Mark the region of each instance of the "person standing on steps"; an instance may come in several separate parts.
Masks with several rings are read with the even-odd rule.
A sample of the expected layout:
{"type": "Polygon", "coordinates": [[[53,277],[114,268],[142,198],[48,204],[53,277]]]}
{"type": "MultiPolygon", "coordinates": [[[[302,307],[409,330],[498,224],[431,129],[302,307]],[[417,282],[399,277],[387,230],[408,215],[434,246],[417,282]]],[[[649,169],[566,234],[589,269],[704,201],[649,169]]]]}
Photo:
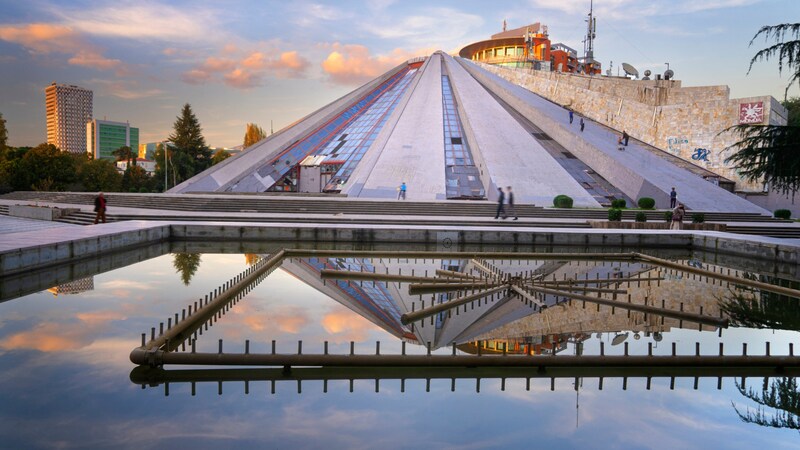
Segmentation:
{"type": "Polygon", "coordinates": [[[495,219],[499,219],[497,218],[501,216],[502,213],[502,218],[505,219],[507,218],[504,208],[505,196],[502,188],[498,186],[498,205],[496,214],[495,219]]]}
{"type": "Polygon", "coordinates": [[[583,132],[585,127],[585,123],[583,118],[581,116],[580,121],[580,131],[583,132]]]}
{"type": "Polygon", "coordinates": [[[571,124],[573,123],[574,115],[573,111],[571,110],[569,110],[569,123],[571,124]]]}
{"type": "Polygon", "coordinates": [[[94,220],[94,224],[97,224],[100,220],[102,223],[106,223],[106,200],[102,192],[99,192],[98,196],[94,199],[94,211],[96,212],[96,216],[94,220]]]}
{"type": "Polygon", "coordinates": [[[507,189],[508,197],[508,216],[512,216],[515,218],[512,220],[518,220],[518,217],[515,210],[514,203],[514,195],[512,191],[512,187],[508,185],[507,189]]]}
{"type": "Polygon", "coordinates": [[[676,205],[677,195],[675,188],[676,187],[672,187],[670,194],[670,208],[675,208],[676,205]]]}
{"type": "Polygon", "coordinates": [[[622,136],[623,144],[623,145],[627,147],[628,145],[629,139],[630,137],[624,129],[623,132],[622,136]]]}
{"type": "Polygon", "coordinates": [[[402,182],[399,188],[398,196],[398,200],[402,199],[403,200],[407,199],[406,198],[406,193],[407,187],[405,182],[402,182]]]}
{"type": "Polygon", "coordinates": [[[681,230],[683,227],[683,221],[685,214],[685,209],[683,203],[678,203],[678,206],[675,208],[673,210],[672,220],[670,228],[672,230],[681,230]]]}

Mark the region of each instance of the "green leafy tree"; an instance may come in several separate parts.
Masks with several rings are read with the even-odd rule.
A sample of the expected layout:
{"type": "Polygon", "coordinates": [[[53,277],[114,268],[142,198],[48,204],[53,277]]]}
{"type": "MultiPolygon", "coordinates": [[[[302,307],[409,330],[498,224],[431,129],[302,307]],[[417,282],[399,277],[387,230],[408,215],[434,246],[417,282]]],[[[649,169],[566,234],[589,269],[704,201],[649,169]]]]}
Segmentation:
{"type": "Polygon", "coordinates": [[[0,115],[0,159],[4,158],[4,156],[7,150],[7,145],[8,135],[6,125],[6,121],[3,117],[1,112],[0,115]]]}
{"type": "Polygon", "coordinates": [[[188,103],[187,102],[175,122],[173,132],[168,138],[174,146],[175,157],[171,160],[176,164],[177,183],[179,183],[209,167],[211,163],[211,152],[205,142],[199,122],[188,103]],[[181,153],[187,158],[180,157],[181,153]]]}
{"type": "Polygon", "coordinates": [[[79,173],[79,177],[84,190],[92,192],[100,191],[109,192],[117,192],[121,190],[122,177],[117,170],[115,166],[111,161],[104,159],[93,160],[93,159],[84,164],[79,173]]]}
{"type": "Polygon", "coordinates": [[[262,128],[257,125],[249,122],[246,126],[246,130],[243,143],[245,149],[258,142],[265,138],[266,138],[266,133],[262,128]]]}
{"type": "Polygon", "coordinates": [[[134,164],[129,164],[124,173],[123,174],[121,183],[123,191],[130,192],[139,192],[143,188],[149,191],[150,185],[150,178],[144,168],[134,164]]]}
{"type": "Polygon", "coordinates": [[[175,253],[174,256],[173,265],[176,270],[176,273],[179,273],[183,283],[188,286],[192,278],[199,267],[201,260],[201,255],[197,253],[175,253]]]}
{"type": "Polygon", "coordinates": [[[220,149],[215,152],[212,158],[212,166],[217,164],[227,159],[231,156],[230,153],[224,151],[224,150],[220,149]]]}
{"type": "Polygon", "coordinates": [[[129,162],[133,161],[135,165],[135,160],[137,156],[132,150],[129,146],[123,146],[112,152],[116,159],[116,161],[129,161],[129,162]]]}
{"type": "MultiPolygon", "coordinates": [[[[734,164],[745,179],[752,181],[762,180],[768,183],[774,190],[793,195],[800,189],[800,152],[797,147],[800,140],[800,126],[794,125],[785,126],[767,125],[740,125],[728,128],[738,136],[738,141],[726,149],[735,150],[734,154],[725,161],[734,164]]],[[[761,27],[751,41],[751,45],[761,35],[768,41],[773,40],[774,44],[757,52],[750,62],[750,70],[756,62],[777,58],[780,74],[785,69],[791,73],[786,90],[786,96],[790,87],[800,80],[800,23],[761,27]],[[788,34],[794,40],[785,40],[788,34]]]]}
{"type": "Polygon", "coordinates": [[[800,97],[795,97],[784,100],[781,104],[787,109],[788,113],[788,126],[800,126],[800,97]]]}
{"type": "Polygon", "coordinates": [[[63,190],[69,185],[78,180],[76,171],[78,158],[65,152],[61,152],[57,147],[51,144],[41,144],[26,152],[14,169],[13,181],[15,190],[54,190],[59,191],[63,190]]]}

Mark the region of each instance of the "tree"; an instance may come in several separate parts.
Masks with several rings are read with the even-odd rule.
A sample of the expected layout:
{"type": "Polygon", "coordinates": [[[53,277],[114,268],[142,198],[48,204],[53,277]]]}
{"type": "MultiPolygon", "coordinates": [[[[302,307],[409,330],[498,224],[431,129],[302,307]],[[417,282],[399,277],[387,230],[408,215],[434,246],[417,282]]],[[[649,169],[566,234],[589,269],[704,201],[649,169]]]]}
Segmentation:
{"type": "Polygon", "coordinates": [[[27,151],[16,166],[12,178],[12,186],[18,190],[63,190],[70,184],[77,180],[76,170],[78,158],[84,155],[72,155],[61,151],[55,146],[51,144],[42,144],[27,151]]]}
{"type": "Polygon", "coordinates": [[[2,159],[4,154],[6,153],[8,136],[6,125],[6,121],[3,117],[1,112],[0,114],[0,159],[2,159]]]}
{"type": "Polygon", "coordinates": [[[181,177],[176,181],[179,183],[209,167],[211,163],[211,152],[206,144],[203,136],[201,127],[188,102],[183,108],[180,116],[178,116],[174,124],[174,131],[168,138],[174,146],[173,153],[175,154],[171,161],[177,165],[176,172],[181,177]],[[183,153],[187,158],[175,157],[183,153]]]}
{"type": "Polygon", "coordinates": [[[180,274],[182,282],[188,286],[190,283],[191,279],[199,267],[201,260],[201,255],[197,253],[175,253],[174,256],[173,265],[176,270],[176,273],[180,274]]]}
{"type": "MultiPolygon", "coordinates": [[[[733,155],[727,158],[726,162],[734,164],[744,178],[750,181],[762,180],[768,183],[773,190],[794,195],[800,188],[800,153],[798,145],[800,141],[800,126],[794,125],[783,126],[769,125],[739,125],[727,129],[738,135],[739,141],[725,149],[737,151],[733,155]]],[[[762,60],[766,61],[773,57],[778,59],[779,74],[783,72],[785,66],[791,73],[785,93],[785,98],[789,88],[800,80],[800,23],[763,26],[751,40],[750,45],[762,34],[767,42],[772,38],[776,43],[757,52],[751,60],[749,73],[755,63],[762,60]],[[795,40],[783,41],[788,33],[795,40]]]]}
{"type": "Polygon", "coordinates": [[[800,392],[795,377],[783,377],[769,382],[769,378],[764,378],[760,392],[745,387],[743,383],[736,382],[736,387],[742,395],[758,404],[754,412],[748,406],[744,413],[738,409],[735,403],[731,404],[742,421],[768,427],[793,429],[800,430],[800,392]],[[764,408],[774,408],[774,413],[767,413],[764,408]]]}
{"type": "Polygon", "coordinates": [[[85,163],[79,173],[79,177],[84,189],[93,192],[97,191],[112,192],[116,192],[120,190],[121,186],[122,177],[117,170],[113,162],[106,159],[100,159],[96,160],[91,160],[85,163]]]}
{"type": "Polygon", "coordinates": [[[782,105],[787,109],[788,113],[788,126],[800,126],[800,97],[792,97],[794,98],[787,99],[782,102],[782,105]]]}
{"type": "Polygon", "coordinates": [[[215,152],[211,160],[212,166],[217,164],[227,159],[231,156],[230,153],[227,152],[221,149],[215,152]]]}
{"type": "Polygon", "coordinates": [[[134,164],[129,164],[124,173],[123,173],[121,185],[123,191],[130,192],[140,192],[142,188],[149,191],[150,183],[150,178],[144,168],[134,164]]]}
{"type": "Polygon", "coordinates": [[[112,152],[118,162],[121,161],[126,161],[130,162],[135,160],[138,155],[135,155],[131,148],[128,146],[123,146],[112,152]]]}
{"type": "Polygon", "coordinates": [[[266,134],[262,128],[257,125],[249,122],[246,126],[246,130],[244,138],[244,147],[245,149],[258,142],[265,138],[266,138],[266,134]]]}

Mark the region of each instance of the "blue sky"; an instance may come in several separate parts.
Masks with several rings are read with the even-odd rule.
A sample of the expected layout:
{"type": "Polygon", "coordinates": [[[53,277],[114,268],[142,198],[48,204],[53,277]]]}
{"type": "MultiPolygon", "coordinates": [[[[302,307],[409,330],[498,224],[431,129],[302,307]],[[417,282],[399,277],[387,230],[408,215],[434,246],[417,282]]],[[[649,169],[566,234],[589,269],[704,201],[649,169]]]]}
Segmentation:
{"type": "MultiPolygon", "coordinates": [[[[466,44],[485,39],[500,30],[505,19],[510,29],[538,21],[549,26],[551,40],[581,49],[589,0],[539,0],[492,2],[470,0],[433,2],[381,0],[367,2],[259,1],[204,2],[200,1],[81,1],[61,2],[0,0],[0,112],[7,121],[10,145],[36,145],[46,140],[43,88],[54,81],[82,86],[94,90],[94,116],[101,119],[127,121],[140,129],[141,143],[165,139],[183,103],[190,103],[202,125],[209,146],[234,146],[242,143],[246,122],[255,122],[267,130],[283,128],[410,57],[425,55],[438,49],[454,53],[466,44]]],[[[596,0],[597,27],[595,57],[616,74],[621,61],[661,74],[668,63],[685,86],[730,85],[732,98],[770,94],[782,100],[787,77],[779,75],[776,62],[758,63],[747,76],[749,60],[756,50],[767,45],[762,39],[748,47],[750,40],[760,26],[800,21],[800,2],[794,0],[678,0],[666,2],[643,2],[639,0],[596,0]]],[[[800,95],[794,86],[789,95],[800,95]]]]}

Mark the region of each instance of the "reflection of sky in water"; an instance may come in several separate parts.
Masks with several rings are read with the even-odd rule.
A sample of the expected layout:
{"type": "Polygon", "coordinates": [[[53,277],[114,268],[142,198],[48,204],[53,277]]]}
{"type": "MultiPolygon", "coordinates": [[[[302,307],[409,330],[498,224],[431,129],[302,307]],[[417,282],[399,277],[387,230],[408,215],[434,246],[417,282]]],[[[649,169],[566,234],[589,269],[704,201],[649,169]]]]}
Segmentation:
{"type": "MultiPolygon", "coordinates": [[[[482,380],[480,393],[475,392],[475,380],[458,380],[455,393],[450,391],[450,380],[431,380],[431,392],[426,394],[426,380],[407,380],[402,395],[398,380],[383,380],[376,394],[374,380],[356,381],[351,394],[348,381],[330,381],[325,395],[320,381],[304,382],[299,395],[295,381],[277,383],[276,394],[270,394],[269,382],[251,382],[249,395],[244,395],[243,383],[224,383],[221,397],[216,383],[198,383],[196,397],[191,397],[189,384],[170,385],[170,395],[165,397],[163,387],[143,389],[129,382],[129,352],[140,343],[140,335],[246,268],[243,255],[205,255],[189,286],[183,286],[168,255],[94,277],[94,290],[55,297],[46,291],[0,304],[0,448],[373,448],[450,447],[467,448],[596,447],[647,448],[797,448],[797,431],[770,429],[742,423],[730,404],[749,405],[727,378],[718,392],[715,378],[700,379],[699,391],[693,391],[693,379],[677,379],[674,391],[669,389],[669,379],[653,379],[651,390],[645,390],[645,378],[629,379],[626,392],[620,379],[606,379],[600,392],[597,379],[585,379],[580,390],[578,411],[572,379],[556,379],[556,391],[550,392],[550,379],[534,379],[527,393],[524,380],[508,380],[502,392],[499,380],[482,380]]],[[[304,353],[321,352],[323,340],[331,341],[331,353],[346,353],[352,339],[360,353],[372,353],[378,340],[384,353],[399,352],[400,343],[390,334],[282,270],[276,270],[198,340],[198,351],[216,351],[217,339],[224,339],[226,352],[243,351],[245,339],[251,340],[251,352],[267,352],[274,338],[280,352],[294,352],[302,338],[304,353]]],[[[725,329],[726,353],[741,352],[741,342],[749,342],[748,354],[764,354],[763,341],[770,340],[773,354],[786,353],[797,333],[725,329]]],[[[698,340],[705,355],[717,352],[717,333],[680,330],[667,333],[654,352],[667,354],[673,341],[685,352],[692,352],[698,340]]],[[[622,346],[611,346],[606,333],[585,342],[586,353],[596,353],[602,339],[608,354],[622,353],[622,346]]],[[[648,337],[637,341],[629,338],[631,354],[646,354],[648,337]]],[[[761,381],[752,377],[747,384],[756,387],[761,381]]]]}

